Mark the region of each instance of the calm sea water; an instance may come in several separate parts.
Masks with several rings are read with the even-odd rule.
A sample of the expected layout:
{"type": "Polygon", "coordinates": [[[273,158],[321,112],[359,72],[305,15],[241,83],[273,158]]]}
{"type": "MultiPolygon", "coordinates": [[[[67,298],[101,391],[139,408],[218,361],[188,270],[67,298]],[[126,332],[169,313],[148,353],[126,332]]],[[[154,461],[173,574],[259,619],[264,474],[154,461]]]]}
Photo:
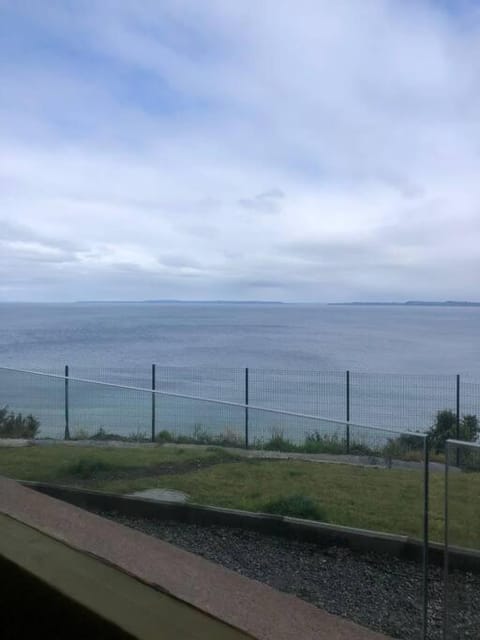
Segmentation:
{"type": "Polygon", "coordinates": [[[144,304],[0,304],[0,365],[53,368],[66,364],[94,367],[148,368],[151,362],[176,366],[213,367],[218,366],[334,370],[439,374],[465,372],[480,374],[480,308],[408,307],[369,307],[314,305],[144,304]]]}
{"type": "MultiPolygon", "coordinates": [[[[164,390],[243,402],[245,391],[244,367],[250,367],[250,403],[344,420],[345,416],[345,369],[351,370],[351,420],[379,426],[414,429],[428,427],[436,410],[455,407],[455,374],[462,374],[461,400],[463,412],[480,412],[480,308],[303,305],[167,304],[0,304],[0,366],[34,369],[62,373],[65,364],[70,364],[70,375],[149,387],[151,363],[157,363],[157,387],[164,390]]],[[[126,432],[150,430],[151,395],[71,382],[70,387],[70,422],[73,428],[113,428],[126,432]]],[[[0,372],[0,403],[41,416],[43,433],[60,434],[63,425],[64,381],[0,372]]],[[[195,427],[243,430],[243,410],[222,408],[213,404],[162,397],[157,408],[157,427],[187,431],[195,427]]],[[[268,438],[268,429],[281,428],[300,437],[318,425],[252,412],[250,418],[252,434],[268,438]]]]}

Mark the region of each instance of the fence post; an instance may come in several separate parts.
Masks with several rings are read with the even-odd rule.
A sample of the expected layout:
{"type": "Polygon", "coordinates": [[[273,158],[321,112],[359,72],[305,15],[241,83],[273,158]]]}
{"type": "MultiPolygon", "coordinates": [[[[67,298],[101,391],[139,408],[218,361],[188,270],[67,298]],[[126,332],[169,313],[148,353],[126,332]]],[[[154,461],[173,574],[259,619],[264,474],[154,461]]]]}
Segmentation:
{"type": "MultiPolygon", "coordinates": [[[[248,449],[249,447],[249,419],[248,406],[246,406],[245,409],[245,448],[248,449]]],[[[248,366],[245,370],[245,405],[249,404],[249,371],[248,366]]]]}
{"type": "Polygon", "coordinates": [[[424,492],[423,499],[424,503],[423,514],[423,599],[423,640],[426,640],[428,631],[428,581],[429,559],[429,439],[425,436],[424,443],[424,492]]]}
{"type": "Polygon", "coordinates": [[[460,438],[460,376],[461,375],[457,374],[456,379],[456,439],[459,440],[460,438]]]}
{"type": "Polygon", "coordinates": [[[156,395],[155,391],[156,387],[156,365],[152,363],[151,374],[151,382],[152,394],[151,402],[152,400],[151,411],[151,438],[152,442],[155,442],[156,432],[155,434],[156,424],[156,395]]]}
{"type": "Polygon", "coordinates": [[[348,369],[346,372],[346,422],[347,420],[346,429],[346,453],[349,454],[350,450],[350,425],[348,424],[350,421],[350,372],[348,369]]]}
{"type": "Polygon", "coordinates": [[[68,381],[69,375],[69,366],[65,364],[65,382],[64,399],[65,419],[65,423],[64,440],[70,440],[69,421],[69,379],[68,381]]]}
{"type": "Polygon", "coordinates": [[[443,606],[443,640],[448,640],[448,592],[449,570],[449,513],[448,509],[449,487],[449,468],[450,448],[447,440],[445,450],[445,469],[444,502],[444,573],[443,606]]]}
{"type": "MultiPolygon", "coordinates": [[[[460,440],[460,374],[457,374],[456,379],[456,436],[455,436],[457,440],[460,440]]],[[[457,446],[456,455],[456,462],[458,468],[460,465],[460,451],[457,446]]]]}

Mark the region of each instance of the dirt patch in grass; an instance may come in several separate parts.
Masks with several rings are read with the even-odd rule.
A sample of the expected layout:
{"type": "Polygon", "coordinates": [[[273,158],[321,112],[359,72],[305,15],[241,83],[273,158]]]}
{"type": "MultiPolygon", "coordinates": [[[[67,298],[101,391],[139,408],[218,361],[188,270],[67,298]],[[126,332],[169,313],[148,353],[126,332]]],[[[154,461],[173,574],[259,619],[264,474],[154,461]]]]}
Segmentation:
{"type": "Polygon", "coordinates": [[[148,465],[127,467],[101,460],[93,460],[87,457],[81,458],[60,468],[56,479],[63,484],[80,484],[85,487],[91,487],[100,485],[107,481],[118,480],[132,480],[144,478],[153,478],[162,476],[183,475],[221,464],[237,462],[237,457],[220,451],[214,451],[212,456],[193,459],[181,460],[173,462],[165,462],[148,465]]]}

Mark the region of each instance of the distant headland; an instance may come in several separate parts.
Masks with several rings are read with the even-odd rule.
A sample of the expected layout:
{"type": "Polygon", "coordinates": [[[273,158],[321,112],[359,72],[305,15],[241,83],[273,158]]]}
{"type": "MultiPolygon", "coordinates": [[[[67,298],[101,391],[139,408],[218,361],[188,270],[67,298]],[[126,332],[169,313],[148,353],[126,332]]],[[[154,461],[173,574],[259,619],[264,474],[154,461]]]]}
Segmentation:
{"type": "Polygon", "coordinates": [[[339,302],[329,303],[330,305],[351,306],[418,306],[441,307],[480,307],[480,302],[466,301],[434,301],[412,300],[411,301],[399,302],[370,302],[366,301],[344,302],[339,302]]]}

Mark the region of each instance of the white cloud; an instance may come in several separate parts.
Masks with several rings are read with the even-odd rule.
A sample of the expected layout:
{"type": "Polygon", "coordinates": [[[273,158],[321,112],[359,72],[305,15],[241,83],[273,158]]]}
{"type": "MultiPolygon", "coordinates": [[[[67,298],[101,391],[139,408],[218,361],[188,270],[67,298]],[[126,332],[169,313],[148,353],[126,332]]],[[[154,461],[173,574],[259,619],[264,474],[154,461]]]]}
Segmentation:
{"type": "Polygon", "coordinates": [[[421,297],[478,298],[475,274],[480,267],[479,167],[479,13],[467,5],[450,14],[433,2],[351,1],[249,2],[115,2],[86,1],[73,4],[52,2],[48,6],[5,2],[3,23],[12,26],[0,67],[5,98],[0,102],[0,299],[13,299],[267,297],[300,300],[421,297]]]}

